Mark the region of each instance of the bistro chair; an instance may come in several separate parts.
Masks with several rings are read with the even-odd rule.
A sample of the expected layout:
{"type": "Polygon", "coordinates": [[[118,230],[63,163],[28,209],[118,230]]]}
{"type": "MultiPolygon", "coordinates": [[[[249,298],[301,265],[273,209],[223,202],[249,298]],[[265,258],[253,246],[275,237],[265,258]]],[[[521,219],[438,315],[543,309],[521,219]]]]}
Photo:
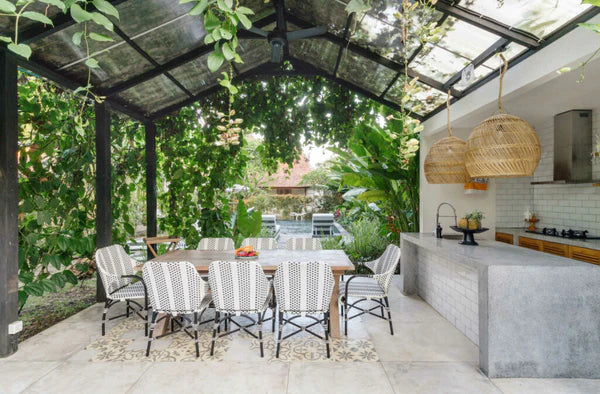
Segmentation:
{"type": "Polygon", "coordinates": [[[145,283],[142,277],[136,275],[134,268],[138,263],[127,254],[122,246],[117,244],[98,249],[95,254],[98,273],[106,293],[106,299],[102,317],[102,336],[105,336],[105,329],[106,317],[109,309],[114,305],[122,301],[126,301],[126,313],[108,318],[111,320],[124,316],[129,317],[131,312],[145,321],[145,335],[148,335],[148,325],[147,321],[148,301],[147,291],[145,283]],[[143,300],[143,306],[135,300],[143,300]],[[139,308],[137,309],[131,306],[132,303],[139,308]]]}
{"type": "Polygon", "coordinates": [[[197,246],[196,250],[213,251],[222,251],[235,250],[235,246],[234,241],[230,238],[202,238],[197,246]]]}
{"type": "Polygon", "coordinates": [[[277,249],[277,243],[276,239],[272,238],[247,238],[242,241],[241,246],[247,246],[251,245],[254,249],[259,251],[264,250],[273,250],[277,249]]]}
{"type": "Polygon", "coordinates": [[[344,282],[340,283],[339,292],[339,302],[343,303],[344,329],[345,335],[347,335],[348,321],[349,320],[364,314],[369,314],[388,321],[389,323],[391,335],[393,335],[393,327],[392,323],[388,297],[388,293],[395,270],[400,261],[401,249],[397,246],[390,243],[380,258],[370,262],[366,262],[365,265],[373,274],[363,275],[352,275],[344,282]],[[356,305],[365,301],[375,301],[378,305],[369,309],[364,309],[356,305]],[[351,308],[357,309],[361,312],[349,317],[348,313],[351,308]],[[358,299],[349,305],[349,298],[358,299]],[[372,312],[379,308],[380,314],[372,312]],[[384,313],[384,307],[387,312],[387,319],[384,313]]]}
{"type": "Polygon", "coordinates": [[[322,250],[322,245],[320,239],[316,238],[292,238],[287,240],[286,245],[286,250],[322,250]]]}
{"type": "Polygon", "coordinates": [[[330,358],[330,349],[328,332],[330,322],[329,307],[334,284],[334,278],[330,265],[324,262],[287,262],[280,264],[274,276],[274,287],[279,313],[279,323],[276,352],[276,357],[279,358],[279,354],[281,341],[304,331],[318,338],[325,340],[327,358],[330,358]],[[315,320],[310,325],[302,326],[293,321],[300,317],[307,317],[315,320]],[[282,330],[287,323],[299,329],[282,338],[282,330]],[[324,332],[324,337],[310,330],[310,328],[316,325],[322,325],[324,332]],[[286,319],[285,314],[294,315],[286,319]],[[318,318],[313,315],[324,316],[318,318]]]}
{"type": "Polygon", "coordinates": [[[146,356],[149,356],[154,330],[157,323],[163,319],[170,318],[172,323],[171,331],[168,335],[182,330],[195,341],[196,358],[199,356],[198,331],[202,315],[211,303],[211,297],[206,282],[201,279],[194,266],[189,262],[147,262],[143,268],[143,276],[149,290],[149,296],[152,307],[151,323],[146,352],[146,356]],[[179,330],[173,330],[173,322],[180,326],[179,330]],[[165,314],[157,320],[159,313],[165,314]],[[193,337],[188,329],[193,329],[193,337]],[[187,316],[185,315],[193,315],[193,320],[187,316]]]}
{"type": "Polygon", "coordinates": [[[226,332],[219,334],[219,338],[242,330],[260,341],[260,356],[264,358],[262,332],[262,326],[265,314],[270,305],[271,300],[270,283],[260,265],[255,261],[212,261],[209,267],[209,282],[212,293],[215,310],[215,316],[211,348],[211,355],[213,355],[217,333],[220,329],[221,322],[229,322],[239,328],[232,330],[228,330],[226,325],[226,332]],[[234,315],[243,317],[250,321],[250,324],[239,323],[232,319],[234,315]],[[258,330],[258,336],[247,329],[257,324],[258,330]],[[249,315],[257,315],[256,319],[249,315]]]}

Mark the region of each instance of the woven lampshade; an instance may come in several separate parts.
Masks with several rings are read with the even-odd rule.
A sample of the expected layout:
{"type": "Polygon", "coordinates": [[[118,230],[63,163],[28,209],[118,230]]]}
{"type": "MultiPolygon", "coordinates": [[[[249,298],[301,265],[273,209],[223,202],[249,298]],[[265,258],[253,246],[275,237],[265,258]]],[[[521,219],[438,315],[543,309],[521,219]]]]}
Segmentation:
{"type": "Polygon", "coordinates": [[[468,176],[465,170],[465,154],[467,150],[467,144],[463,141],[456,137],[448,136],[436,142],[430,149],[424,161],[424,170],[427,181],[431,184],[439,184],[466,183],[468,180],[468,176]]]}
{"type": "Polygon", "coordinates": [[[501,104],[502,88],[502,81],[508,65],[504,57],[500,55],[505,64],[500,77],[500,86],[498,100],[499,114],[489,117],[476,126],[467,141],[468,149],[465,156],[465,163],[468,174],[472,177],[494,178],[528,176],[533,175],[541,156],[541,149],[539,139],[533,128],[525,121],[518,117],[503,113],[501,104]]]}
{"type": "Polygon", "coordinates": [[[424,161],[424,173],[429,184],[441,184],[466,183],[469,178],[465,166],[465,154],[467,150],[467,144],[458,138],[452,136],[450,124],[450,90],[447,97],[448,123],[448,137],[443,138],[432,145],[424,161]]]}
{"type": "Polygon", "coordinates": [[[468,148],[465,158],[467,171],[471,177],[484,177],[488,178],[529,176],[533,175],[541,156],[541,149],[538,137],[534,130],[528,123],[516,116],[501,113],[490,117],[482,122],[474,129],[467,142],[468,148]]]}

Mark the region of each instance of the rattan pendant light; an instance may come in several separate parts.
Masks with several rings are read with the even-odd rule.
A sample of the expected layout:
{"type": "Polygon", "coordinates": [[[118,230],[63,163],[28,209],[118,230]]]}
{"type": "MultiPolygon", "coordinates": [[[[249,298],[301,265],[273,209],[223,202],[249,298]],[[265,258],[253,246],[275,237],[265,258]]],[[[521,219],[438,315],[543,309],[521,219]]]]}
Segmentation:
{"type": "Polygon", "coordinates": [[[532,176],[540,160],[541,154],[540,142],[533,128],[526,122],[518,117],[503,113],[501,102],[503,77],[507,70],[508,64],[505,58],[500,54],[504,64],[500,77],[500,86],[498,100],[499,113],[488,118],[476,126],[467,141],[468,149],[465,158],[467,171],[471,177],[480,177],[491,178],[532,176]]]}
{"type": "Polygon", "coordinates": [[[450,90],[447,97],[448,125],[448,137],[443,138],[432,145],[425,159],[424,164],[425,176],[429,184],[441,184],[464,183],[468,181],[468,176],[465,167],[465,155],[467,148],[467,144],[459,138],[452,136],[450,124],[450,90]]]}

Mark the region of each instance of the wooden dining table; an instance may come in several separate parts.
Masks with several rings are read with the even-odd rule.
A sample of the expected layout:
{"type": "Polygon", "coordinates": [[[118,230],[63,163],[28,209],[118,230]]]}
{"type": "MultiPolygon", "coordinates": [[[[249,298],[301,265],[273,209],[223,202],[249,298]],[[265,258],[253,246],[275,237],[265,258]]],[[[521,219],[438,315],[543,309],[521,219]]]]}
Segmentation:
{"type": "MultiPolygon", "coordinates": [[[[331,296],[330,309],[330,332],[332,337],[336,338],[340,338],[340,318],[338,300],[338,296],[340,277],[346,273],[354,271],[355,267],[343,250],[292,250],[279,249],[275,250],[266,250],[260,251],[259,257],[255,260],[261,265],[266,275],[273,275],[277,269],[278,265],[287,261],[323,261],[328,263],[331,267],[334,278],[334,288],[331,296]]],[[[173,250],[147,261],[170,262],[187,261],[192,263],[200,274],[207,274],[211,261],[236,261],[233,250],[225,251],[190,250],[173,250]]],[[[143,266],[139,266],[135,268],[141,270],[143,266]]]]}

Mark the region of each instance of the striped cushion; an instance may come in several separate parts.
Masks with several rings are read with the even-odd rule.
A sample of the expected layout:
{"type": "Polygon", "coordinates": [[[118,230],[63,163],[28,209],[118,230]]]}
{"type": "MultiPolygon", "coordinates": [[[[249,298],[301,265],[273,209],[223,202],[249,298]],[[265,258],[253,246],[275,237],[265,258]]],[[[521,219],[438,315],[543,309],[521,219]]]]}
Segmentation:
{"type": "Polygon", "coordinates": [[[242,241],[242,246],[246,246],[250,245],[256,250],[272,250],[277,249],[277,241],[273,238],[247,238],[242,241]]]}
{"type": "Polygon", "coordinates": [[[204,238],[200,240],[196,250],[224,251],[229,250],[234,250],[235,248],[234,241],[229,238],[204,238]]]}
{"type": "Polygon", "coordinates": [[[292,238],[287,240],[286,245],[286,250],[322,250],[321,241],[317,238],[292,238]]]}

